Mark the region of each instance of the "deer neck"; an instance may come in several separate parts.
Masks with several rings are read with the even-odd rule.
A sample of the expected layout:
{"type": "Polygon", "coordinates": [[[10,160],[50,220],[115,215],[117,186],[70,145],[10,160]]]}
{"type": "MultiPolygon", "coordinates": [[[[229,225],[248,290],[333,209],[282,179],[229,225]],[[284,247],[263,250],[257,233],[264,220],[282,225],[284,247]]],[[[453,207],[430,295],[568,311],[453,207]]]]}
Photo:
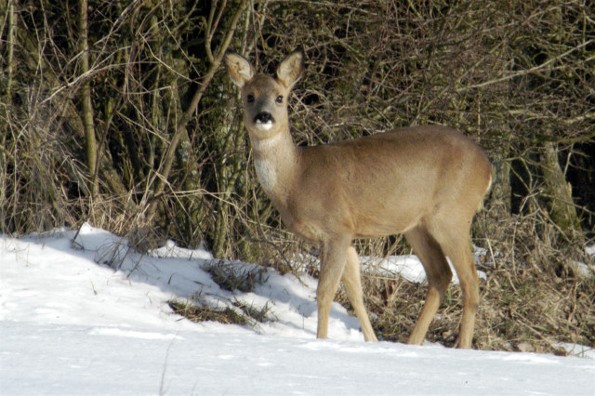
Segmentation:
{"type": "Polygon", "coordinates": [[[255,169],[260,183],[265,192],[276,205],[285,205],[292,189],[299,165],[298,147],[294,144],[288,128],[282,132],[266,138],[258,138],[250,135],[254,156],[255,169]]]}

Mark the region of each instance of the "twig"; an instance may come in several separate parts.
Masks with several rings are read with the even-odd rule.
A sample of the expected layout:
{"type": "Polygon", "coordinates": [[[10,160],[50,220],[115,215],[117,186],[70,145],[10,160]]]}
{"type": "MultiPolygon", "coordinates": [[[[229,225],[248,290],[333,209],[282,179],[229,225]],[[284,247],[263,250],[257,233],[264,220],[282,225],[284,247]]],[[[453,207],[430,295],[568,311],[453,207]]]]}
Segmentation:
{"type": "Polygon", "coordinates": [[[481,88],[490,85],[513,79],[514,78],[533,73],[547,67],[553,63],[562,59],[574,52],[588,46],[594,42],[594,40],[589,40],[547,61],[540,65],[531,68],[526,70],[522,70],[502,77],[476,84],[456,89],[456,93],[462,93],[477,88],[481,88]]]}

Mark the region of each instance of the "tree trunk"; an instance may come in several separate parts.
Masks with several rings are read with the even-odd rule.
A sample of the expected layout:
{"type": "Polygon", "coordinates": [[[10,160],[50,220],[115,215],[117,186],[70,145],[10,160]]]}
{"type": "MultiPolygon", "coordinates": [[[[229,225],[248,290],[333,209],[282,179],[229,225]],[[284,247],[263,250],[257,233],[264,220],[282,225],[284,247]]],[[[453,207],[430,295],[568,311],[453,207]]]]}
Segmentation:
{"type": "Polygon", "coordinates": [[[502,218],[511,214],[511,195],[512,194],[510,180],[511,164],[507,157],[509,153],[509,143],[504,143],[501,149],[492,153],[492,160],[494,172],[494,177],[491,189],[491,210],[495,211],[494,216],[502,218]]]}
{"type": "Polygon", "coordinates": [[[93,108],[91,98],[90,78],[84,75],[89,74],[89,57],[88,34],[88,5],[87,0],[79,0],[79,33],[80,41],[79,46],[81,54],[81,73],[84,77],[83,79],[81,92],[82,98],[82,111],[85,134],[86,154],[87,165],[89,174],[89,193],[92,198],[96,196],[98,192],[97,163],[97,147],[93,117],[93,108]]]}
{"type": "Polygon", "coordinates": [[[545,189],[544,193],[549,201],[549,214],[552,220],[561,230],[565,235],[569,236],[574,232],[580,229],[580,223],[572,196],[571,185],[566,182],[564,173],[560,165],[558,158],[558,150],[556,146],[553,142],[548,142],[544,144],[541,156],[541,169],[543,174],[545,189]]]}

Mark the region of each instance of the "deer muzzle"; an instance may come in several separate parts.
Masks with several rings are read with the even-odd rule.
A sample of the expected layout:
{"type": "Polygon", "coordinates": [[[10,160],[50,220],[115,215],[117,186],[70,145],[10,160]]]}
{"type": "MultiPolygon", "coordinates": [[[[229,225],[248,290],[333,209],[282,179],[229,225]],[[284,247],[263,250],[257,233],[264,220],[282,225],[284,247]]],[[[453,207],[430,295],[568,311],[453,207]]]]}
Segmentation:
{"type": "Polygon", "coordinates": [[[254,123],[258,129],[264,130],[266,131],[270,130],[273,126],[274,122],[274,118],[270,113],[266,112],[261,112],[256,115],[254,119],[254,123]]]}

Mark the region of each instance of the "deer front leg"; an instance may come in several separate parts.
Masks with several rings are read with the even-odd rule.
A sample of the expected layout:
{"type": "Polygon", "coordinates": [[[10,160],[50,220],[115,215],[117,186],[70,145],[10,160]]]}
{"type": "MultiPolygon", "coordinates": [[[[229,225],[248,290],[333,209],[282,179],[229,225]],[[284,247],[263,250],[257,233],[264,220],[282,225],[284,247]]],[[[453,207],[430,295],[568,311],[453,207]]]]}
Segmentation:
{"type": "Polygon", "coordinates": [[[345,267],[342,279],[349,299],[356,315],[360,322],[365,341],[373,342],[377,340],[363,301],[363,293],[361,283],[360,266],[358,254],[353,246],[349,246],[347,253],[346,267],[345,267]]]}
{"type": "Polygon", "coordinates": [[[317,290],[318,322],[317,333],[317,338],[328,338],[328,326],[331,306],[346,264],[347,256],[347,250],[351,243],[351,238],[332,239],[324,243],[320,274],[317,290]]]}

